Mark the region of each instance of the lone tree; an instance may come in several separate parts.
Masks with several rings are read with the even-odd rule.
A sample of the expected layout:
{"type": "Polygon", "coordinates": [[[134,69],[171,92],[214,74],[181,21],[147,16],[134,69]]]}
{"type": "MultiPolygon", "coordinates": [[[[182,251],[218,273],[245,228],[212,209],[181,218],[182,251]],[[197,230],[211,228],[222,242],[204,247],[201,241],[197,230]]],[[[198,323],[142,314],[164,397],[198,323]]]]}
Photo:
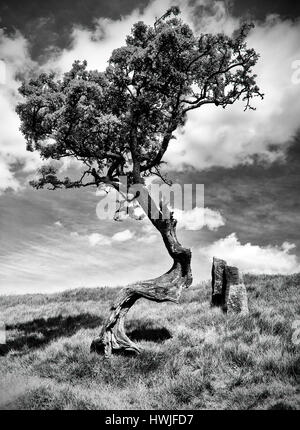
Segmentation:
{"type": "Polygon", "coordinates": [[[145,212],[154,226],[160,233],[173,263],[170,270],[157,278],[137,283],[123,289],[112,306],[110,315],[103,327],[99,337],[92,343],[91,350],[103,350],[107,356],[114,350],[140,351],[138,347],[124,333],[124,320],[127,312],[137,299],[144,298],[158,302],[169,301],[177,302],[184,287],[188,287],[192,282],[191,265],[191,251],[180,244],[176,236],[176,222],[171,211],[162,203],[157,205],[145,185],[145,177],[155,174],[163,178],[161,171],[162,160],[177,128],[184,125],[189,111],[211,104],[225,108],[239,99],[245,101],[245,109],[252,109],[251,99],[256,96],[263,97],[256,83],[252,69],[259,56],[253,49],[248,49],[245,40],[252,25],[245,24],[230,37],[223,34],[203,34],[196,36],[188,25],[178,18],[179,8],[172,7],[150,27],[143,22],[137,22],[126,40],[126,45],[114,50],[104,72],[88,71],[86,62],[75,61],[71,70],[59,79],[52,73],[44,73],[22,84],[19,90],[25,100],[16,107],[21,120],[21,129],[26,139],[28,151],[38,151],[43,159],[60,160],[65,157],[73,157],[82,163],[82,168],[76,180],[59,177],[56,169],[49,164],[40,169],[38,180],[30,182],[37,189],[47,186],[54,190],[61,188],[97,187],[103,183],[123,193],[121,176],[127,176],[127,187],[140,186],[133,197],[145,212]]]}

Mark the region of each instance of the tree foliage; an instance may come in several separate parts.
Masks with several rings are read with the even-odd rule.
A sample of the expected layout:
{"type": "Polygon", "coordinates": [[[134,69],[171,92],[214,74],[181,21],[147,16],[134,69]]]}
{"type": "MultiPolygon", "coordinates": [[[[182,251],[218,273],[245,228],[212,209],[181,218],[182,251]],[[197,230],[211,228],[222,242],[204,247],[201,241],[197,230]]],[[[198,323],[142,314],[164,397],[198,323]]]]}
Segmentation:
{"type": "Polygon", "coordinates": [[[50,159],[59,160],[65,157],[74,157],[82,163],[83,169],[77,179],[59,178],[54,167],[47,165],[40,170],[40,178],[32,183],[34,187],[41,188],[48,184],[52,189],[80,187],[105,183],[117,186],[119,175],[127,175],[129,185],[143,182],[144,177],[153,173],[160,175],[160,165],[176,129],[184,125],[189,111],[207,104],[213,104],[224,108],[240,99],[244,101],[246,109],[253,109],[251,103],[252,97],[263,96],[256,84],[252,68],[258,60],[258,53],[248,48],[245,40],[252,25],[245,24],[230,37],[223,34],[207,34],[195,35],[190,27],[179,18],[177,8],[171,8],[164,16],[157,20],[153,26],[148,26],[143,22],[138,22],[134,25],[125,45],[113,51],[105,71],[88,70],[86,62],[75,61],[71,70],[60,78],[53,73],[44,73],[23,83],[19,90],[25,100],[16,107],[21,120],[21,129],[26,139],[28,151],[38,151],[45,160],[50,159]]]}

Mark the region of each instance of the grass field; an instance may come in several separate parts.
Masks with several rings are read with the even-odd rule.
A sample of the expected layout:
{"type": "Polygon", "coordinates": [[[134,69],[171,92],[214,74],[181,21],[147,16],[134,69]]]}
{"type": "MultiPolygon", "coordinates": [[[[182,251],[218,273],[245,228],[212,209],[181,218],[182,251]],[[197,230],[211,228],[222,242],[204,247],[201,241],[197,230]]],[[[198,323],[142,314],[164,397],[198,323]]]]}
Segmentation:
{"type": "Polygon", "coordinates": [[[206,283],[185,290],[179,305],[168,303],[158,304],[141,299],[131,310],[127,319],[127,333],[144,348],[142,354],[133,357],[115,356],[110,360],[89,352],[90,342],[98,334],[111,302],[117,293],[117,288],[80,289],[49,295],[0,296],[0,319],[7,324],[7,344],[0,357],[0,409],[300,409],[300,346],[292,340],[293,330],[292,325],[295,320],[300,320],[300,274],[289,276],[246,276],[245,281],[249,297],[250,316],[229,318],[218,309],[210,307],[210,285],[206,283]]]}

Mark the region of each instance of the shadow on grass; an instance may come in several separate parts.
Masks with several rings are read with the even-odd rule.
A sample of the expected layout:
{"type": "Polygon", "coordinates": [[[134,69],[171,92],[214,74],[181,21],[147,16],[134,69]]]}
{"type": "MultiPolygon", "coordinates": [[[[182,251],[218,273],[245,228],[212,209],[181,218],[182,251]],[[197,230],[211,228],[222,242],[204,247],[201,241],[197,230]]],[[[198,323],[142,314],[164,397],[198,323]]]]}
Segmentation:
{"type": "Polygon", "coordinates": [[[156,342],[161,343],[168,339],[169,339],[173,336],[168,329],[164,327],[155,327],[152,321],[143,322],[138,320],[131,321],[126,333],[132,341],[143,341],[143,340],[156,342]]]}
{"type": "MultiPolygon", "coordinates": [[[[42,318],[24,323],[6,326],[7,336],[7,343],[4,345],[0,345],[0,356],[6,355],[12,350],[21,353],[25,353],[29,350],[36,349],[44,346],[53,340],[63,337],[70,337],[81,329],[89,329],[99,327],[103,324],[103,318],[98,316],[87,313],[68,317],[59,316],[46,319],[42,318]]],[[[127,331],[128,336],[134,341],[140,341],[145,340],[160,343],[172,337],[171,333],[164,327],[155,327],[151,324],[138,321],[132,321],[131,326],[127,331]]]]}
{"type": "MultiPolygon", "coordinates": [[[[172,337],[171,333],[164,327],[153,327],[151,323],[148,322],[144,323],[139,320],[131,321],[131,328],[126,329],[126,335],[133,341],[143,341],[143,340],[156,342],[157,343],[161,343],[168,339],[172,337]]],[[[102,355],[104,354],[104,346],[102,340],[99,339],[99,342],[96,341],[92,343],[90,351],[97,354],[102,355]]],[[[134,356],[138,355],[138,352],[135,350],[117,349],[113,349],[113,355],[134,356]]]]}
{"type": "Polygon", "coordinates": [[[60,316],[44,319],[45,318],[37,319],[24,323],[6,326],[7,336],[8,339],[6,344],[1,346],[0,351],[0,355],[6,355],[11,350],[25,352],[29,349],[39,348],[60,337],[69,337],[73,335],[81,329],[95,328],[99,326],[103,323],[103,318],[98,316],[87,313],[74,316],[64,317],[60,316]]]}

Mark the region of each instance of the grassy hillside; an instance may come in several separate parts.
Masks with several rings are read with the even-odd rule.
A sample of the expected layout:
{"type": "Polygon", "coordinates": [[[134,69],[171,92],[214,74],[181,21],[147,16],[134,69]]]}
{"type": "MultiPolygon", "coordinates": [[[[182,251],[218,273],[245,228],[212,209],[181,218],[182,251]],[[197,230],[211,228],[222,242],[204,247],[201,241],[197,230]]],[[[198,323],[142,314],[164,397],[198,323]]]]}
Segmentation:
{"type": "Polygon", "coordinates": [[[109,305],[118,290],[109,288],[81,289],[50,295],[0,296],[0,317],[7,325],[7,350],[2,349],[0,360],[0,409],[240,409],[300,409],[300,347],[292,342],[293,322],[300,319],[300,274],[289,276],[247,276],[245,280],[249,296],[250,316],[230,319],[218,309],[211,309],[209,304],[210,294],[210,284],[199,285],[184,291],[179,305],[169,303],[157,304],[141,299],[129,313],[127,321],[127,333],[145,349],[141,355],[135,357],[113,356],[110,361],[89,352],[90,343],[99,331],[102,321],[106,317],[109,305]]]}

